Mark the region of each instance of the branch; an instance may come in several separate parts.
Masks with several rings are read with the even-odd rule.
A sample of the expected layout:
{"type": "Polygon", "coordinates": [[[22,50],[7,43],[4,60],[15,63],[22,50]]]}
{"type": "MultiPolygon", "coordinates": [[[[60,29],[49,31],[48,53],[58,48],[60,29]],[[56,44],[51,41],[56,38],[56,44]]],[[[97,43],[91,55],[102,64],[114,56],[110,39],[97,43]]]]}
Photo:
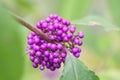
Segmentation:
{"type": "Polygon", "coordinates": [[[41,37],[48,42],[52,42],[52,43],[54,42],[50,40],[48,36],[44,34],[41,30],[39,30],[29,23],[20,17],[12,13],[11,15],[20,23],[23,25],[25,26],[23,27],[25,27],[39,35],[41,36],[39,37],[41,37]]]}

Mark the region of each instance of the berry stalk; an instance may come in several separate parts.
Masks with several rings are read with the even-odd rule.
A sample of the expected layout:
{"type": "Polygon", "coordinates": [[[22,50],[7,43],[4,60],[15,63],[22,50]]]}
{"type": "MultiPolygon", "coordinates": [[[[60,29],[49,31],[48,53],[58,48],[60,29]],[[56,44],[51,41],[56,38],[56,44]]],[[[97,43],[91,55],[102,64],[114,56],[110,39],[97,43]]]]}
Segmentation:
{"type": "Polygon", "coordinates": [[[25,27],[39,35],[45,40],[48,42],[54,43],[53,42],[53,41],[49,39],[50,38],[46,36],[48,35],[46,35],[40,30],[39,30],[36,28],[31,24],[26,21],[20,17],[16,15],[13,15],[12,13],[12,15],[17,21],[23,25],[25,26],[23,27],[25,27]]]}

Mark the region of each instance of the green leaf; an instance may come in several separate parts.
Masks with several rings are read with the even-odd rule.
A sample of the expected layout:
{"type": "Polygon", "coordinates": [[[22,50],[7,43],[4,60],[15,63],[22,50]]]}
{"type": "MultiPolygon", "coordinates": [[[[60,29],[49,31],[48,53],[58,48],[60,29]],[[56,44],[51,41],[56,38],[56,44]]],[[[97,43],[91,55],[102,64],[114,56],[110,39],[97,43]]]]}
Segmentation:
{"type": "Polygon", "coordinates": [[[113,18],[114,19],[116,24],[120,27],[120,0],[107,0],[109,9],[113,18]]]}
{"type": "Polygon", "coordinates": [[[70,20],[77,19],[78,19],[84,16],[87,12],[91,3],[91,1],[89,0],[60,0],[59,4],[60,4],[58,11],[60,14],[61,15],[65,18],[70,20]]]}
{"type": "Polygon", "coordinates": [[[116,30],[119,31],[120,29],[116,26],[114,25],[110,22],[103,18],[99,16],[88,16],[80,20],[76,20],[72,21],[72,25],[73,24],[84,26],[93,26],[97,27],[102,28],[106,31],[116,30]]]}
{"type": "Polygon", "coordinates": [[[22,31],[20,27],[6,12],[3,8],[2,9],[0,5],[0,80],[20,80],[22,76],[24,67],[24,57],[22,53],[23,53],[23,44],[22,37],[20,36],[24,36],[22,31]]]}
{"type": "Polygon", "coordinates": [[[90,71],[83,63],[76,58],[69,52],[68,51],[67,59],[65,63],[65,64],[62,76],[61,75],[60,80],[99,80],[99,78],[93,73],[95,72],[90,71]]]}

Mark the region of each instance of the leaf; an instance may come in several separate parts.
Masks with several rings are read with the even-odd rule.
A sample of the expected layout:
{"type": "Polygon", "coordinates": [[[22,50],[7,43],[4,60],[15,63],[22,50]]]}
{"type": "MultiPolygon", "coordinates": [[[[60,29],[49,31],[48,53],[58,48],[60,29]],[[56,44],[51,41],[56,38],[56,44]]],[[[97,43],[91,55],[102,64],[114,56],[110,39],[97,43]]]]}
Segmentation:
{"type": "Polygon", "coordinates": [[[60,4],[58,11],[60,14],[60,15],[69,20],[76,19],[78,19],[84,16],[87,12],[91,3],[91,1],[89,0],[60,0],[59,4],[60,4]]]}
{"type": "Polygon", "coordinates": [[[60,80],[99,80],[99,78],[93,73],[95,72],[90,71],[82,62],[77,59],[78,58],[72,57],[74,56],[70,54],[72,53],[68,52],[67,58],[65,64],[62,76],[61,75],[60,80]]]}
{"type": "Polygon", "coordinates": [[[119,31],[120,29],[116,26],[114,25],[110,22],[103,18],[99,16],[88,16],[80,20],[76,20],[72,21],[72,25],[73,24],[84,26],[91,26],[100,27],[104,29],[106,31],[116,30],[119,31]]]}
{"type": "Polygon", "coordinates": [[[110,11],[112,16],[115,21],[115,22],[120,28],[120,0],[107,0],[108,4],[109,11],[110,11]]]}
{"type": "Polygon", "coordinates": [[[24,67],[24,57],[22,53],[23,53],[23,43],[21,35],[24,36],[24,35],[21,29],[17,23],[9,16],[3,8],[2,9],[0,5],[0,80],[20,80],[22,76],[24,67]]]}

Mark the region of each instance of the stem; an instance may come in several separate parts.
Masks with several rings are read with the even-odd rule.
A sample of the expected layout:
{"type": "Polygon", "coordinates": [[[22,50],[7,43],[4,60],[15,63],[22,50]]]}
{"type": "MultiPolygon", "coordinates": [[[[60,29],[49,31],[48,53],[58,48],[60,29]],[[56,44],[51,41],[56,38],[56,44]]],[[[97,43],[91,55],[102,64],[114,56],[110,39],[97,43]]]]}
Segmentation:
{"type": "Polygon", "coordinates": [[[52,42],[52,43],[54,42],[50,40],[48,36],[44,34],[41,30],[39,30],[29,23],[20,17],[16,15],[12,14],[11,14],[17,21],[23,25],[25,26],[23,27],[25,27],[39,35],[41,36],[39,37],[41,37],[48,42],[52,42]]]}

